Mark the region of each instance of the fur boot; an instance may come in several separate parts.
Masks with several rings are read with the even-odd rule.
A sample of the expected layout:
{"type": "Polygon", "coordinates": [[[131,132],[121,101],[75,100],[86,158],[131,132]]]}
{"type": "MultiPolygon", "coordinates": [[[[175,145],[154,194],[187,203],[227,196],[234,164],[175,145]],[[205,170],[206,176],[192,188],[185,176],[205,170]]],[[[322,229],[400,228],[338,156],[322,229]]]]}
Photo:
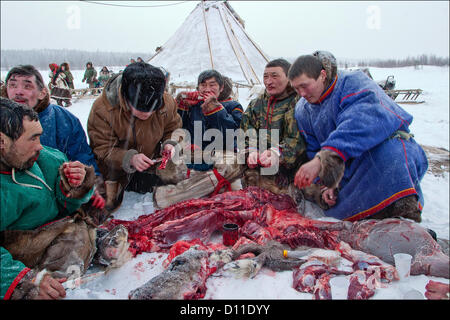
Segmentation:
{"type": "MultiPolygon", "coordinates": [[[[184,179],[175,184],[156,187],[153,193],[153,200],[155,208],[161,209],[184,200],[204,197],[212,193],[215,189],[219,182],[217,178],[212,170],[206,171],[198,171],[192,170],[188,179],[184,179]]],[[[218,172],[223,178],[232,183],[241,177],[244,169],[244,166],[237,164],[237,159],[235,155],[217,154],[216,161],[214,165],[218,172]]],[[[167,166],[166,169],[160,171],[168,170],[167,166]]],[[[172,162],[170,159],[168,163],[172,162]]]]}

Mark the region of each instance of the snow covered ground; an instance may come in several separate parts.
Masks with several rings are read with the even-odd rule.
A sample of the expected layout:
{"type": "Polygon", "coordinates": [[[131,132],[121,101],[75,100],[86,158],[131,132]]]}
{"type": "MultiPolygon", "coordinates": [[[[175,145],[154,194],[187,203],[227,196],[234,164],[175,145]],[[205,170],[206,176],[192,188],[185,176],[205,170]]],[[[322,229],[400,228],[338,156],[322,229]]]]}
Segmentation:
{"type": "MultiPolygon", "coordinates": [[[[389,75],[394,75],[397,83],[396,89],[424,89],[423,95],[418,99],[425,100],[425,103],[414,105],[401,105],[415,117],[410,129],[420,144],[449,149],[449,67],[439,67],[425,66],[419,69],[412,67],[390,69],[378,68],[369,68],[375,81],[384,79],[389,75]]],[[[168,255],[163,253],[144,253],[134,258],[118,269],[112,270],[105,275],[94,279],[78,288],[67,292],[67,299],[127,299],[129,291],[138,287],[163,271],[162,262],[168,255]]],[[[312,299],[312,295],[298,292],[292,288],[292,271],[274,272],[263,269],[255,278],[243,280],[215,277],[208,278],[206,299],[312,299]]],[[[427,173],[421,184],[425,199],[422,225],[435,231],[440,238],[449,239],[449,175],[447,171],[441,177],[427,173]]],[[[391,283],[385,288],[378,289],[372,299],[404,299],[405,292],[413,288],[424,295],[426,283],[431,279],[447,283],[448,279],[420,275],[411,277],[407,280],[391,283]]],[[[143,214],[142,203],[152,200],[150,192],[143,195],[132,192],[126,192],[122,206],[113,216],[117,219],[132,220],[143,214]]],[[[68,109],[79,118],[85,129],[93,98],[80,99],[68,109]]],[[[85,88],[87,84],[81,83],[84,70],[74,70],[75,88],[85,88]]],[[[249,101],[248,90],[242,89],[239,93],[239,100],[245,109],[249,101]]],[[[220,235],[215,235],[212,240],[220,241],[220,235]]],[[[47,71],[42,71],[43,77],[47,80],[47,71]]],[[[113,71],[119,71],[121,67],[113,67],[113,71]]],[[[92,268],[87,272],[96,272],[96,268],[92,268]]],[[[2,70],[2,80],[7,73],[2,70]]]]}

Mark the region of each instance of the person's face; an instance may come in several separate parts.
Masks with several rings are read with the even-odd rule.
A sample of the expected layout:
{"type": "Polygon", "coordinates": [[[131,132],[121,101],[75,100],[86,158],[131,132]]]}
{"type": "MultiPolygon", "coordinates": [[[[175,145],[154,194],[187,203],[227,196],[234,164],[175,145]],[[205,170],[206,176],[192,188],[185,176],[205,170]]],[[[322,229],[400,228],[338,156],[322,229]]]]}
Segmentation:
{"type": "Polygon", "coordinates": [[[263,81],[267,92],[270,96],[276,96],[280,95],[285,91],[289,81],[282,67],[266,67],[264,71],[263,77],[263,81]]]}
{"type": "Polygon", "coordinates": [[[213,95],[217,98],[223,90],[223,86],[221,87],[214,77],[211,78],[204,81],[198,85],[198,88],[200,95],[213,95]]]}
{"type": "Polygon", "coordinates": [[[146,120],[155,112],[153,111],[147,112],[143,112],[136,109],[137,108],[132,107],[130,103],[129,104],[131,112],[132,115],[137,118],[141,120],[146,120]]]}
{"type": "Polygon", "coordinates": [[[1,161],[9,167],[18,169],[19,170],[25,170],[31,168],[36,160],[38,159],[40,152],[43,148],[40,142],[40,137],[43,132],[41,125],[39,121],[31,121],[26,118],[23,120],[24,130],[23,134],[15,141],[14,141],[9,137],[1,133],[1,161]]]}
{"type": "Polygon", "coordinates": [[[300,96],[304,98],[310,103],[318,103],[319,100],[325,88],[326,73],[323,69],[317,79],[309,78],[306,74],[302,74],[299,76],[291,80],[291,85],[300,96]]]}
{"type": "Polygon", "coordinates": [[[9,99],[19,103],[24,104],[33,109],[38,103],[40,99],[41,100],[45,97],[46,93],[45,88],[41,89],[37,86],[35,75],[30,76],[18,75],[12,75],[8,80],[7,85],[7,94],[9,99]]]}

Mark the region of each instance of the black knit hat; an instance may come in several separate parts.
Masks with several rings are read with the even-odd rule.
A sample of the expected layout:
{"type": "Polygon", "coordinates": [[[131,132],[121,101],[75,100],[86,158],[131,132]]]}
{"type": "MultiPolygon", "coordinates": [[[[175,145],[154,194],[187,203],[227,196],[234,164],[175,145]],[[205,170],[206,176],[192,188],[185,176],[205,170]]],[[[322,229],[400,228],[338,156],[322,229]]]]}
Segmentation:
{"type": "Polygon", "coordinates": [[[156,110],[162,106],[164,90],[165,88],[165,76],[161,70],[149,64],[142,62],[137,62],[126,67],[122,74],[122,94],[134,108],[142,112],[150,112],[156,110]]]}

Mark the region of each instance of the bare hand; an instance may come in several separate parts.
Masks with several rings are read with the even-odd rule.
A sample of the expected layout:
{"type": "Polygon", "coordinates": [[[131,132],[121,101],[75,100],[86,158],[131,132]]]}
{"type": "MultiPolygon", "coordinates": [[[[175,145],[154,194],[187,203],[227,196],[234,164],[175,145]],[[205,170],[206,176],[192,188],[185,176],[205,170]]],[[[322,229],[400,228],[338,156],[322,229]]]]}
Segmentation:
{"type": "Polygon", "coordinates": [[[206,113],[211,111],[216,107],[220,104],[219,103],[216,96],[215,97],[214,93],[207,91],[209,92],[205,92],[201,95],[204,97],[205,101],[201,106],[203,112],[206,113]]]}
{"type": "Polygon", "coordinates": [[[432,300],[439,300],[443,299],[448,300],[450,297],[450,288],[449,284],[444,283],[431,280],[430,280],[425,287],[426,290],[425,295],[427,299],[432,300]]]}
{"type": "Polygon", "coordinates": [[[86,174],[85,165],[78,161],[73,161],[75,162],[67,162],[63,164],[63,168],[64,174],[65,175],[70,186],[75,188],[80,186],[83,182],[86,174]]]}
{"type": "Polygon", "coordinates": [[[278,155],[273,152],[269,149],[268,149],[261,153],[259,160],[259,164],[263,167],[271,167],[277,160],[278,162],[278,155]]]}
{"type": "Polygon", "coordinates": [[[295,175],[294,184],[300,189],[311,185],[311,184],[319,174],[321,167],[320,159],[316,157],[310,161],[302,165],[295,175]]]}
{"type": "Polygon", "coordinates": [[[93,200],[92,205],[94,207],[99,209],[103,209],[105,205],[105,200],[100,194],[97,189],[96,189],[91,199],[93,200]]]}
{"type": "Polygon", "coordinates": [[[134,155],[131,159],[131,164],[137,171],[141,172],[147,170],[150,166],[154,165],[155,162],[143,154],[141,153],[134,155]]]}
{"type": "Polygon", "coordinates": [[[258,151],[254,151],[250,153],[247,159],[247,166],[251,169],[252,169],[258,166],[259,154],[259,152],[258,151]]]}
{"type": "Polygon", "coordinates": [[[337,200],[337,196],[335,194],[335,188],[331,189],[326,189],[322,194],[322,199],[331,207],[335,205],[337,200]]]}
{"type": "Polygon", "coordinates": [[[39,293],[36,299],[50,300],[55,299],[60,299],[65,297],[66,293],[64,287],[60,284],[67,280],[66,278],[58,279],[54,279],[48,274],[46,274],[41,281],[39,285],[39,293]]]}

